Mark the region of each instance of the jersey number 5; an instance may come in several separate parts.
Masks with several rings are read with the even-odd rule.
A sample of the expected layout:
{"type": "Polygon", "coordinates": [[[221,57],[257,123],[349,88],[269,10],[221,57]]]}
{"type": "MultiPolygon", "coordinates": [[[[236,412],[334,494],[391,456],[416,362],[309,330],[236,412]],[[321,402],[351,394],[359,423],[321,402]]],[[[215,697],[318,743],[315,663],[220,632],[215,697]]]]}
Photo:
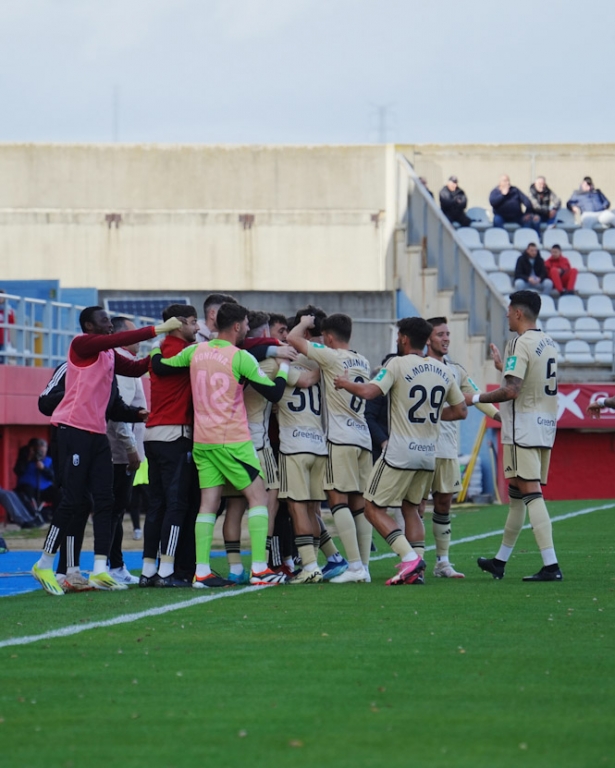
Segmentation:
{"type": "Polygon", "coordinates": [[[557,394],[558,390],[556,376],[556,371],[555,366],[556,362],[555,358],[549,358],[547,361],[547,372],[546,374],[547,384],[544,389],[546,395],[553,396],[557,394]]]}

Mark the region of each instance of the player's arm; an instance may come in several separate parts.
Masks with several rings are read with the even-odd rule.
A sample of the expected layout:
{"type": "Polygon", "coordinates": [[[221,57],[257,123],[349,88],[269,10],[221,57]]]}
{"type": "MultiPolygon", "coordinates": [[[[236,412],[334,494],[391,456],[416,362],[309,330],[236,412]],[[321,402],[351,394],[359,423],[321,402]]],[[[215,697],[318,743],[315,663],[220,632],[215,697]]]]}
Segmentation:
{"type": "Polygon", "coordinates": [[[196,350],[198,345],[192,345],[185,348],[176,355],[168,358],[163,358],[161,349],[157,347],[151,350],[150,355],[150,360],[153,372],[161,376],[166,376],[175,374],[179,372],[177,369],[189,368],[192,357],[196,350]]]}
{"type": "Polygon", "coordinates": [[[500,373],[503,369],[503,363],[500,351],[496,345],[492,343],[490,346],[491,355],[494,363],[494,366],[500,373]]]}
{"type": "Polygon", "coordinates": [[[115,371],[118,375],[131,378],[138,378],[144,375],[149,370],[149,358],[147,357],[137,360],[132,360],[127,358],[115,351],[115,371]]]}
{"type": "MultiPolygon", "coordinates": [[[[467,374],[464,370],[459,387],[464,394],[480,394],[481,391],[472,379],[467,374]]],[[[497,421],[501,421],[500,415],[498,410],[492,403],[476,403],[476,408],[489,417],[497,421]]],[[[466,403],[467,405],[471,405],[471,403],[466,403]]]]}
{"type": "Polygon", "coordinates": [[[289,333],[287,337],[287,343],[300,353],[309,357],[308,350],[310,344],[305,337],[305,332],[314,327],[315,319],[313,315],[306,315],[301,317],[299,322],[295,326],[289,333]]]}
{"type": "Polygon", "coordinates": [[[523,379],[510,375],[505,376],[505,383],[499,388],[492,391],[465,395],[465,400],[468,405],[475,405],[479,403],[499,403],[517,399],[523,384],[523,379]]]}
{"type": "Polygon", "coordinates": [[[250,353],[245,350],[241,350],[233,359],[233,373],[239,380],[242,378],[247,379],[255,390],[269,401],[275,403],[279,401],[283,394],[287,383],[289,368],[289,364],[285,361],[281,363],[277,374],[273,381],[263,372],[260,369],[257,361],[250,353]]]}
{"type": "Polygon", "coordinates": [[[336,389],[343,389],[365,400],[372,400],[384,393],[378,384],[371,382],[357,382],[349,380],[347,372],[334,378],[334,385],[336,389]]]}
{"type": "Polygon", "coordinates": [[[606,398],[602,397],[597,398],[594,402],[589,405],[586,410],[587,414],[592,418],[600,419],[601,410],[607,408],[615,409],[615,396],[606,398]]]}
{"type": "Polygon", "coordinates": [[[319,382],[321,373],[320,368],[317,367],[307,370],[301,372],[296,381],[295,386],[302,388],[308,388],[319,382]]]}
{"type": "Polygon", "coordinates": [[[446,400],[448,405],[443,408],[440,415],[440,420],[447,421],[463,420],[467,417],[468,411],[464,395],[455,381],[453,381],[450,386],[446,394],[446,400]]]}

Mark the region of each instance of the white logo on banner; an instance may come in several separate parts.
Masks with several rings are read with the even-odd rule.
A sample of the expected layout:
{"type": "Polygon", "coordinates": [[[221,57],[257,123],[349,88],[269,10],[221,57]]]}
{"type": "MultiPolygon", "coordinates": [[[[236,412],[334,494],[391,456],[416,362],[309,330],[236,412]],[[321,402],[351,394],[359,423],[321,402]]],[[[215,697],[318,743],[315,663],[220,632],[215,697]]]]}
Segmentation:
{"type": "Polygon", "coordinates": [[[558,393],[558,407],[557,420],[559,421],[566,410],[570,411],[573,415],[582,420],[585,418],[583,412],[580,407],[576,402],[576,398],[582,390],[576,389],[569,392],[571,393],[566,394],[560,390],[558,393]]]}

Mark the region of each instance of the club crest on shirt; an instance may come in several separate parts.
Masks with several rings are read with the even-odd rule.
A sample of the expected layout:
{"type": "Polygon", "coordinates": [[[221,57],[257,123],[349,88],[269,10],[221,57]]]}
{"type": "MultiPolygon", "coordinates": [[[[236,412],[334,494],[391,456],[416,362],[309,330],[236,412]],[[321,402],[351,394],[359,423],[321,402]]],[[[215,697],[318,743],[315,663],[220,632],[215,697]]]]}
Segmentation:
{"type": "Polygon", "coordinates": [[[507,358],[505,366],[505,373],[514,370],[516,366],[517,358],[516,356],[511,356],[507,358]]]}
{"type": "Polygon", "coordinates": [[[72,460],[73,466],[77,467],[80,463],[80,458],[79,454],[73,454],[72,460]]]}

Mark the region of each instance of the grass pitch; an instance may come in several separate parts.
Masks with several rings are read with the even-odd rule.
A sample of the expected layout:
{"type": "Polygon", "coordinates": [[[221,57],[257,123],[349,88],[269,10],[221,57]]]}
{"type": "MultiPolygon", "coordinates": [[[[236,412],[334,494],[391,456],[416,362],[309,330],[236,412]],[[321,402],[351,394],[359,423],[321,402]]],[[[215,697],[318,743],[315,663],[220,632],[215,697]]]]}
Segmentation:
{"type": "MultiPolygon", "coordinates": [[[[451,558],[466,580],[433,579],[429,567],[425,587],[386,588],[383,581],[393,572],[394,558],[374,560],[370,585],[333,585],[234,590],[206,594],[207,602],[194,590],[135,590],[119,593],[83,593],[55,599],[41,592],[1,599],[0,642],[141,613],[140,619],[0,649],[0,765],[20,768],[191,767],[201,764],[218,768],[283,764],[343,768],[422,765],[431,768],[584,767],[615,766],[613,616],[615,601],[614,506],[554,523],[554,539],[565,579],[562,583],[528,584],[520,580],[542,566],[530,531],[523,532],[503,581],[495,581],[475,567],[476,556],[493,556],[501,536],[454,544],[451,558]],[[157,616],[152,611],[187,603],[180,609],[157,616]]],[[[502,529],[506,508],[489,507],[457,512],[452,533],[457,541],[502,529]]],[[[599,501],[549,503],[552,517],[607,504],[599,501]]],[[[376,559],[389,551],[379,539],[376,559]]]]}

